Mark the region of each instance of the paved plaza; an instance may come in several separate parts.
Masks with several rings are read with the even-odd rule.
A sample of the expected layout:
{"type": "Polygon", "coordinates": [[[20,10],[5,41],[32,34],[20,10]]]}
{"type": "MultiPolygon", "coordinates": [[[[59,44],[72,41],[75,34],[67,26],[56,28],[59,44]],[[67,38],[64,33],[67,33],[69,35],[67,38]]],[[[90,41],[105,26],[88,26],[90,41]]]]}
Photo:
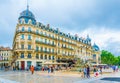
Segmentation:
{"type": "Polygon", "coordinates": [[[120,83],[120,72],[108,74],[97,77],[92,77],[88,79],[86,78],[81,78],[79,73],[71,74],[72,73],[58,72],[51,74],[52,73],[48,74],[47,72],[36,72],[35,70],[35,72],[32,76],[30,71],[14,71],[16,72],[12,71],[0,71],[0,83],[120,83]]]}

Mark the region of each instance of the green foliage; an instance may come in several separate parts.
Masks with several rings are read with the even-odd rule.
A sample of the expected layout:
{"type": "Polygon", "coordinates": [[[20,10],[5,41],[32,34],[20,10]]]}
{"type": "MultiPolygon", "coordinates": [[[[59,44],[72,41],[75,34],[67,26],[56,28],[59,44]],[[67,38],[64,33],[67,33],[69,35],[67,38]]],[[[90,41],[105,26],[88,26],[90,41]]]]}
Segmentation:
{"type": "Polygon", "coordinates": [[[103,50],[102,49],[101,58],[101,62],[104,64],[112,65],[116,65],[120,64],[120,56],[116,57],[110,52],[103,50]]]}

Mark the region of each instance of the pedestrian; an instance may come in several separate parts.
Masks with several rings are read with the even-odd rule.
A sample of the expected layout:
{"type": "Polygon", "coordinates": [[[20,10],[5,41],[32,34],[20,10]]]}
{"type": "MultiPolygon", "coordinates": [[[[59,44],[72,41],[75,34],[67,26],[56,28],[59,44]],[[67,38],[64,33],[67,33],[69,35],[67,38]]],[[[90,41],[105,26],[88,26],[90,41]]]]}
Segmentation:
{"type": "Polygon", "coordinates": [[[87,69],[85,65],[83,69],[84,78],[88,77],[87,76],[87,69]]]}
{"type": "Polygon", "coordinates": [[[50,68],[48,66],[48,73],[50,73],[50,68]]]}
{"type": "Polygon", "coordinates": [[[34,66],[32,65],[30,69],[32,74],[34,73],[34,66]]]}
{"type": "Polygon", "coordinates": [[[13,71],[15,71],[15,67],[13,65],[13,71]]]}
{"type": "Polygon", "coordinates": [[[29,67],[27,66],[26,70],[29,71],[29,67]]]}
{"type": "Polygon", "coordinates": [[[53,73],[53,67],[51,67],[51,73],[53,73]]]}
{"type": "Polygon", "coordinates": [[[99,72],[102,76],[102,66],[100,66],[100,68],[99,72]]]}
{"type": "Polygon", "coordinates": [[[90,68],[87,64],[87,78],[90,78],[90,68]]]}
{"type": "Polygon", "coordinates": [[[96,67],[94,67],[93,71],[94,73],[95,78],[97,75],[97,71],[96,67]]]}

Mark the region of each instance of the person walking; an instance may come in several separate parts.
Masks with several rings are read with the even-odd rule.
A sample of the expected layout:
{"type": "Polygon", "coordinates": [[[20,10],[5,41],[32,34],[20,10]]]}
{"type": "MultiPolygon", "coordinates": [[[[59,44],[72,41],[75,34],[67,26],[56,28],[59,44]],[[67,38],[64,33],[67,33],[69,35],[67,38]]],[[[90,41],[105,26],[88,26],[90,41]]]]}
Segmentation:
{"type": "Polygon", "coordinates": [[[90,78],[90,68],[87,64],[87,78],[90,78]]]}
{"type": "Polygon", "coordinates": [[[34,66],[32,65],[30,69],[32,74],[34,73],[34,66]]]}
{"type": "Polygon", "coordinates": [[[102,76],[102,66],[100,66],[100,73],[102,76]]]}
{"type": "Polygon", "coordinates": [[[48,73],[50,73],[50,67],[48,67],[48,73]]]}
{"type": "Polygon", "coordinates": [[[94,76],[97,77],[97,69],[98,68],[94,67],[93,72],[94,72],[94,76]]]}
{"type": "Polygon", "coordinates": [[[84,65],[83,72],[84,74],[84,78],[88,77],[87,76],[87,69],[84,65]]]}

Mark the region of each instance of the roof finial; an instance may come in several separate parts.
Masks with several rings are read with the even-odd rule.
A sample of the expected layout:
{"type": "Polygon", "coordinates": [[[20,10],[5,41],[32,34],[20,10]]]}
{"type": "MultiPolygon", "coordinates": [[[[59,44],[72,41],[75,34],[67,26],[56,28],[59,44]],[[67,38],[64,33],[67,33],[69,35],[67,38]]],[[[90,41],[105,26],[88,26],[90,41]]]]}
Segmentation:
{"type": "Polygon", "coordinates": [[[29,7],[28,0],[27,1],[27,10],[29,10],[29,7]]]}

